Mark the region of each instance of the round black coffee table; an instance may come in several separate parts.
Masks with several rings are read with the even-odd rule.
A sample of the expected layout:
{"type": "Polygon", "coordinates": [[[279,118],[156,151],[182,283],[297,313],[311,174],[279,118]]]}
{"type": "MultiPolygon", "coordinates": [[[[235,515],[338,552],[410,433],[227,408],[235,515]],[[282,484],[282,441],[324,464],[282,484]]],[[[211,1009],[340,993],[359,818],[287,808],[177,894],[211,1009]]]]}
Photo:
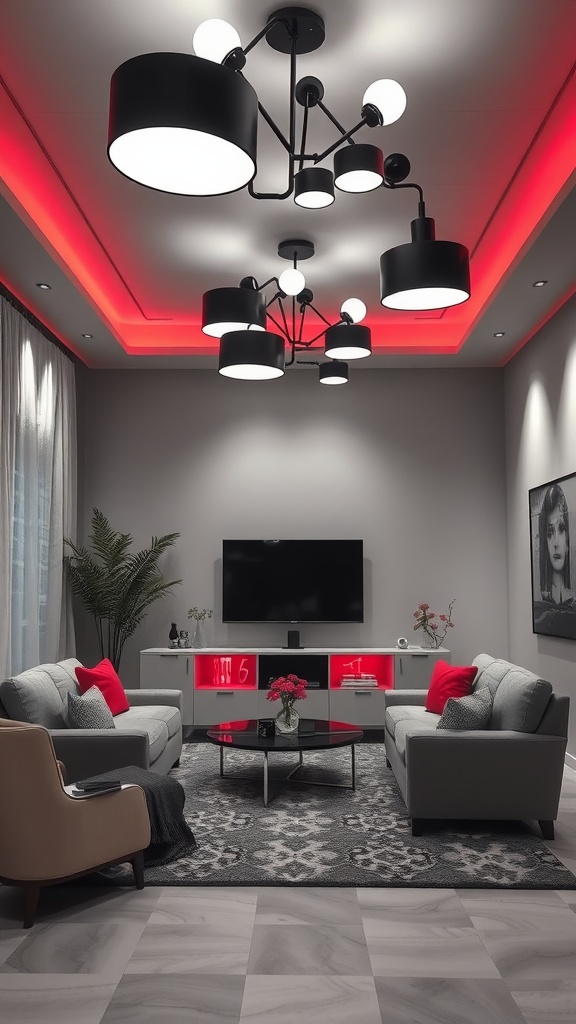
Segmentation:
{"type": "Polygon", "coordinates": [[[304,782],[308,784],[350,789],[355,790],[355,743],[363,738],[363,729],[351,724],[326,720],[300,719],[298,732],[290,734],[279,734],[269,737],[258,735],[259,720],[245,720],[219,724],[207,729],[207,739],[220,747],[220,776],[232,779],[243,779],[249,777],[225,773],[225,751],[231,748],[263,752],[263,793],[264,805],[268,806],[269,798],[268,773],[268,758],[270,753],[298,751],[299,761],[282,782],[304,782]],[[351,747],[351,785],[295,778],[295,774],[303,767],[303,755],[305,751],[321,751],[345,746],[351,747]]]}

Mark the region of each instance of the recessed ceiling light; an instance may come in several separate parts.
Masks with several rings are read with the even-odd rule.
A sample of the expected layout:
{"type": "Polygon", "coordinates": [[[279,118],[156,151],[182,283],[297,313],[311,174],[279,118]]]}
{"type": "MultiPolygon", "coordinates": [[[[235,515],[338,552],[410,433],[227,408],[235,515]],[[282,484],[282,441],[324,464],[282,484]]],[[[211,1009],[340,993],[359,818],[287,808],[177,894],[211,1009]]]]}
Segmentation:
{"type": "Polygon", "coordinates": [[[82,337],[86,339],[90,339],[93,338],[93,335],[88,333],[84,333],[83,332],[82,337]]]}
{"type": "Polygon", "coordinates": [[[43,290],[50,290],[51,286],[47,283],[39,282],[38,284],[37,282],[37,287],[43,290]]]}
{"type": "Polygon", "coordinates": [[[505,332],[501,331],[499,332],[494,333],[494,337],[497,338],[503,337],[505,334],[505,332]]]}
{"type": "Polygon", "coordinates": [[[547,280],[538,280],[533,283],[533,287],[543,287],[548,283],[547,280]]]}

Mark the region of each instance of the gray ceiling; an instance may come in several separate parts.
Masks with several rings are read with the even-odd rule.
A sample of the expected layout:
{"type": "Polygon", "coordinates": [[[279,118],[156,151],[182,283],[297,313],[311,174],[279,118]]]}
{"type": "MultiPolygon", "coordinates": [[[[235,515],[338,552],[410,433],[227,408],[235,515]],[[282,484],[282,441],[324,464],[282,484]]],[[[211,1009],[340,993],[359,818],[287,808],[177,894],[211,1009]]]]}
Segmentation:
{"type": "MultiPolygon", "coordinates": [[[[0,157],[0,278],[91,367],[213,367],[217,357],[199,327],[201,294],[208,288],[237,284],[247,273],[263,280],[284,269],[276,249],[282,238],[305,237],[315,243],[316,255],[303,267],[319,308],[334,319],[342,300],[353,293],[365,301],[376,353],[358,368],[398,366],[501,366],[575,288],[576,174],[552,187],[542,173],[548,206],[499,272],[478,309],[399,315],[381,308],[378,291],[378,257],[383,250],[409,240],[409,222],[416,214],[415,193],[384,190],[356,196],[339,193],[332,208],[316,211],[300,210],[292,200],[257,202],[244,191],[218,198],[192,198],[155,193],[121,177],[105,156],[110,75],[121,62],[140,53],[159,50],[191,51],[194,28],[207,17],[221,17],[234,24],[246,44],[277,5],[262,2],[142,0],[1,0],[0,65],[3,81],[4,140],[0,157]],[[438,353],[451,322],[462,324],[460,350],[438,353]],[[402,348],[412,326],[419,343],[402,348]],[[163,341],[177,328],[180,347],[163,341]],[[38,281],[50,282],[51,291],[38,291],[38,281]],[[544,289],[531,287],[538,278],[548,282],[544,289]]],[[[462,242],[472,251],[472,285],[489,264],[483,246],[497,259],[507,233],[496,230],[522,183],[522,175],[574,86],[575,0],[356,0],[325,0],[312,6],[326,21],[326,42],[317,52],[299,58],[298,77],[313,74],[324,82],[326,103],[346,128],[358,121],[363,91],[375,78],[397,78],[409,98],[403,118],[388,128],[362,129],[356,139],[409,155],[413,179],[421,184],[439,236],[462,242]]],[[[249,54],[245,74],[286,133],[288,61],[262,41],[249,54]]],[[[257,189],[284,189],[287,168],[283,151],[265,124],[260,130],[257,189]]],[[[335,130],[317,109],[310,114],[310,144],[316,151],[336,140],[335,130]]]]}

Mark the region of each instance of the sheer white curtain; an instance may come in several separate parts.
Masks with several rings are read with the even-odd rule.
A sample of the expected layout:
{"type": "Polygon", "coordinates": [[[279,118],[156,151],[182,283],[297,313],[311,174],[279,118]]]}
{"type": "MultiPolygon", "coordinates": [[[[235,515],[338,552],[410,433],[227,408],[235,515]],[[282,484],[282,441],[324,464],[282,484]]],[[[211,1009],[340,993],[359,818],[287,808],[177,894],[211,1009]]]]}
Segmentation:
{"type": "Polygon", "coordinates": [[[40,663],[58,660],[74,654],[74,637],[71,607],[63,569],[64,537],[75,537],[77,469],[76,462],[76,420],[74,363],[23,317],[7,300],[0,296],[0,680],[40,663]]]}

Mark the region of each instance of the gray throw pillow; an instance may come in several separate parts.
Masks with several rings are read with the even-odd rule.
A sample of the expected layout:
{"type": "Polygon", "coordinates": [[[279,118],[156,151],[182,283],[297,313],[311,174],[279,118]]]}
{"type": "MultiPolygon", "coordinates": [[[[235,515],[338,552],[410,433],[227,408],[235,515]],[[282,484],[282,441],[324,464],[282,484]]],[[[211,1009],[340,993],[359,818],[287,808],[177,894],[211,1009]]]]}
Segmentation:
{"type": "Polygon", "coordinates": [[[114,718],[99,687],[92,686],[83,694],[68,693],[68,724],[70,728],[85,729],[106,729],[115,728],[114,718]]]}
{"type": "Polygon", "coordinates": [[[448,698],[444,710],[437,725],[437,729],[458,730],[474,730],[486,728],[491,716],[493,699],[489,687],[484,687],[469,695],[458,698],[448,698]]]}

